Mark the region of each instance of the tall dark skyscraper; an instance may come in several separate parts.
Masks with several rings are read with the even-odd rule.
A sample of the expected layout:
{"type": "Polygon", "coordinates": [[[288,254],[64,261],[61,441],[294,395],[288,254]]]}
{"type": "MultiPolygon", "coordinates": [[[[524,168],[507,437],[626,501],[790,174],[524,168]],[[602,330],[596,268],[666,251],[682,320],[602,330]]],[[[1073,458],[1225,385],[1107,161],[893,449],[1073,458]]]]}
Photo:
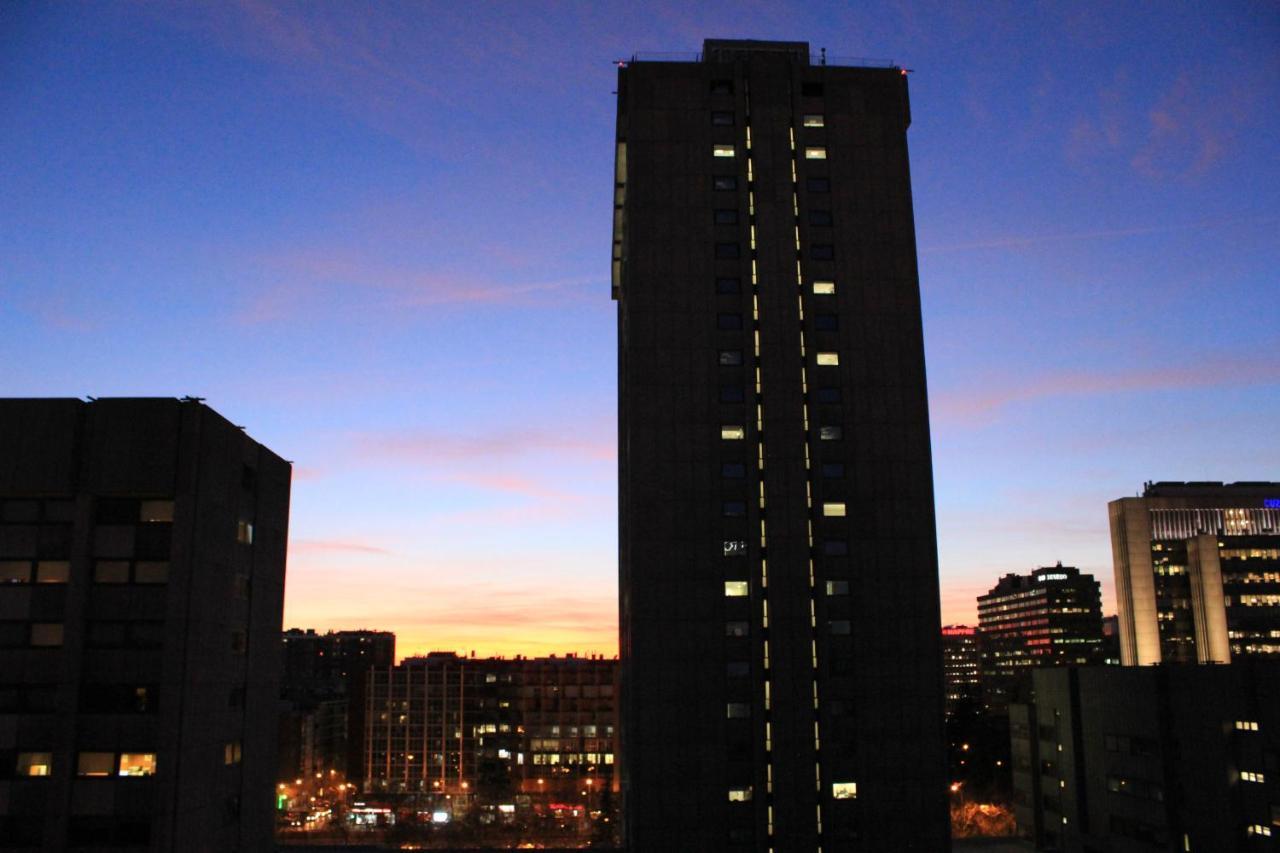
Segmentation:
{"type": "Polygon", "coordinates": [[[101,849],[178,853],[268,850],[272,842],[279,656],[291,466],[199,401],[166,399],[0,400],[0,847],[50,851],[101,849]]]}
{"type": "Polygon", "coordinates": [[[628,846],[633,851],[946,851],[948,840],[936,545],[922,330],[906,137],[910,118],[904,70],[818,62],[802,42],[708,41],[697,59],[637,58],[619,68],[612,289],[619,319],[620,575],[624,797],[628,846]]]}

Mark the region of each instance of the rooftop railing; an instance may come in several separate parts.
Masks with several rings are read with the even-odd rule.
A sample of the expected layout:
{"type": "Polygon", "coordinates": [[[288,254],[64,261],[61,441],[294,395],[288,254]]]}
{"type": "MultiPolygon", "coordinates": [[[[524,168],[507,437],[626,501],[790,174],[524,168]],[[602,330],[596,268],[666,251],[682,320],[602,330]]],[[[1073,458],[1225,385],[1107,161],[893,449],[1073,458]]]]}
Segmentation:
{"type": "MultiPolygon", "coordinates": [[[[890,59],[863,57],[829,55],[824,53],[808,55],[810,66],[865,67],[894,69],[899,67],[896,62],[890,59]]],[[[632,63],[690,63],[703,61],[703,52],[649,52],[635,52],[627,62],[632,63]]]]}

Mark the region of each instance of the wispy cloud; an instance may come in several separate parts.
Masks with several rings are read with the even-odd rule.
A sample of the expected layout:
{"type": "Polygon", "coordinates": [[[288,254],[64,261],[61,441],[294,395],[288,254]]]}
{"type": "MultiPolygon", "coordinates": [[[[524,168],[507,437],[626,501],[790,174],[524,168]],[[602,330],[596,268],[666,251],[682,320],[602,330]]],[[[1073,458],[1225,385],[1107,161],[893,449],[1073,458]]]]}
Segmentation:
{"type": "Polygon", "coordinates": [[[616,443],[612,429],[603,432],[595,431],[590,439],[570,432],[546,428],[531,427],[526,429],[495,431],[465,434],[426,430],[360,435],[355,440],[357,452],[367,457],[388,459],[400,462],[435,463],[446,462],[450,463],[509,459],[514,457],[547,453],[594,461],[610,461],[616,459],[616,443]]]}
{"type": "Polygon", "coordinates": [[[1280,361],[1239,357],[1214,359],[1195,365],[1122,371],[1068,371],[1046,374],[1030,379],[1003,383],[986,376],[979,387],[949,390],[932,396],[931,410],[936,419],[955,425],[973,425],[987,422],[1006,407],[1038,399],[1067,396],[1083,396],[1184,388],[1231,387],[1280,383],[1280,361]]]}
{"type": "Polygon", "coordinates": [[[291,539],[289,543],[289,551],[291,555],[319,555],[337,553],[352,553],[378,555],[388,555],[393,553],[386,548],[363,542],[331,540],[303,540],[291,539]]]}
{"type": "Polygon", "coordinates": [[[1177,224],[1140,226],[1049,234],[1000,237],[975,241],[920,247],[920,254],[929,254],[992,249],[1013,249],[1046,244],[1069,242],[1116,239],[1137,236],[1204,230],[1248,224],[1257,225],[1269,225],[1280,222],[1280,217],[1232,217],[1177,224]]]}

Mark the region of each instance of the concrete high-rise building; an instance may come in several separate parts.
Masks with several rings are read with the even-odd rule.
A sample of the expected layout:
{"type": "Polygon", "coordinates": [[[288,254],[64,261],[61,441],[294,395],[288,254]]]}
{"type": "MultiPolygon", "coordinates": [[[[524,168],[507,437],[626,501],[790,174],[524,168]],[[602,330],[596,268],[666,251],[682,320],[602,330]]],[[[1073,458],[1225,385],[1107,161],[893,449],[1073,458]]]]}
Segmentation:
{"type": "Polygon", "coordinates": [[[192,399],[0,400],[0,776],[0,846],[52,851],[104,848],[172,853],[266,850],[272,845],[279,656],[291,466],[212,410],[192,399]]]}
{"type": "Polygon", "coordinates": [[[1029,701],[1010,705],[1014,800],[1019,832],[1035,840],[1037,849],[1077,853],[1127,853],[1131,851],[1241,851],[1274,851],[1280,835],[1276,757],[1280,752],[1280,663],[1255,660],[1224,666],[1169,665],[1145,668],[1109,666],[1034,670],[1029,701]]]}
{"type": "Polygon", "coordinates": [[[975,627],[962,625],[949,625],[942,628],[942,647],[946,713],[949,718],[959,703],[969,701],[981,701],[982,696],[981,683],[981,634],[975,627]]]}
{"type": "Polygon", "coordinates": [[[906,71],[811,58],[807,42],[709,41],[698,58],[636,57],[619,67],[613,259],[619,342],[620,597],[624,797],[627,844],[632,851],[942,851],[949,848],[936,545],[923,341],[906,134],[910,121],[906,71]]]}
{"type": "Polygon", "coordinates": [[[1100,587],[1093,576],[1059,563],[1055,566],[1039,568],[1027,575],[1007,574],[986,594],[978,598],[979,628],[983,635],[984,657],[982,677],[986,699],[989,705],[1003,707],[1012,698],[1019,680],[1033,667],[1103,663],[1104,657],[1100,587]]]}
{"type": "Polygon", "coordinates": [[[1122,664],[1145,665],[1160,663],[1226,663],[1238,658],[1280,657],[1280,482],[1159,482],[1146,484],[1142,496],[1111,501],[1109,507],[1122,664]]]}

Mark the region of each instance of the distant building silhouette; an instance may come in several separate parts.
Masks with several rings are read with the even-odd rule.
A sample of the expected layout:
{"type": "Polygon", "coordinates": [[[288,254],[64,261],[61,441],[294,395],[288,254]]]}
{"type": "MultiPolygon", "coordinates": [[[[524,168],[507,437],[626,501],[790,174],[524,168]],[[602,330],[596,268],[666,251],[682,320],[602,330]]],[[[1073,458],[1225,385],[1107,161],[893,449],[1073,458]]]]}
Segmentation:
{"type": "Polygon", "coordinates": [[[620,579],[624,788],[627,845],[631,851],[945,850],[949,848],[935,527],[920,303],[906,134],[910,119],[906,72],[894,66],[861,67],[810,57],[808,43],[707,40],[700,57],[640,56],[619,65],[612,282],[618,307],[620,579]]]}
{"type": "Polygon", "coordinates": [[[52,851],[111,848],[177,853],[267,850],[272,842],[279,656],[291,466],[211,409],[191,399],[0,400],[0,762],[0,846],[52,851]]]}
{"type": "Polygon", "coordinates": [[[1109,504],[1122,662],[1128,666],[1159,663],[1224,663],[1243,658],[1280,658],[1280,482],[1159,482],[1146,484],[1141,497],[1116,499],[1109,504]]]}
{"type": "Polygon", "coordinates": [[[1059,563],[1055,566],[1039,568],[1027,575],[1007,574],[986,594],[978,597],[979,628],[983,635],[983,660],[982,679],[987,705],[1001,710],[1014,696],[1019,682],[1034,667],[1103,663],[1103,642],[1100,586],[1093,576],[1059,563]]]}

